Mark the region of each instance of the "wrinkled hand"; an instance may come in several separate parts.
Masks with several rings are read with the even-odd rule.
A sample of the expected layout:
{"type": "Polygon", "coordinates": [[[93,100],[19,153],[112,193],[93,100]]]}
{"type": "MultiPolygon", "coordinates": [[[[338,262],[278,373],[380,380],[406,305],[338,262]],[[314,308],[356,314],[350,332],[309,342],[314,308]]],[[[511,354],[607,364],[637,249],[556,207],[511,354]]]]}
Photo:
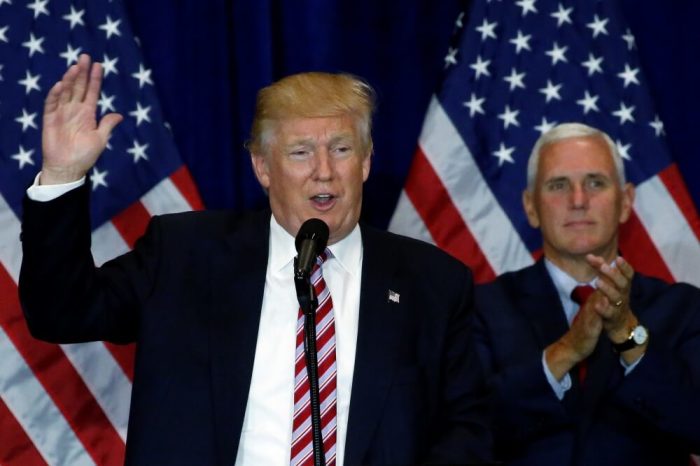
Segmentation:
{"type": "Polygon", "coordinates": [[[114,113],[107,114],[97,124],[96,117],[97,102],[100,92],[102,77],[102,66],[98,63],[92,64],[89,56],[84,54],[79,57],[78,62],[70,67],[59,82],[54,85],[47,95],[44,108],[42,140],[43,162],[40,183],[45,184],[67,183],[82,178],[94,164],[106,145],[112,130],[122,119],[121,115],[114,113]]]}
{"type": "Polygon", "coordinates": [[[621,257],[616,258],[614,267],[605,262],[603,258],[589,254],[586,258],[589,264],[597,271],[598,277],[597,288],[603,294],[606,305],[600,309],[599,313],[603,320],[604,329],[611,341],[618,343],[628,338],[630,329],[637,325],[638,321],[630,307],[630,290],[634,271],[630,264],[621,257]]]}
{"type": "Polygon", "coordinates": [[[594,351],[603,329],[603,319],[601,315],[601,310],[608,306],[608,301],[601,291],[594,291],[578,312],[568,331],[564,335],[545,350],[545,359],[552,374],[559,380],[575,365],[586,358],[594,351]]]}

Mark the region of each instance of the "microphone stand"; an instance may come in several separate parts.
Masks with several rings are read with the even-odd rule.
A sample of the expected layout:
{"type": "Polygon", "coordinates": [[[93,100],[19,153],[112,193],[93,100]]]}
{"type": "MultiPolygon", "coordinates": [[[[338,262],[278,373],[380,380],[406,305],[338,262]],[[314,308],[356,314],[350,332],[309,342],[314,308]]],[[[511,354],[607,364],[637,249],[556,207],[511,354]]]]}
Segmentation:
{"type": "Polygon", "coordinates": [[[310,391],[310,401],[314,466],[326,466],[322,435],[320,408],[320,401],[316,339],[316,313],[318,302],[315,290],[310,280],[309,273],[297,268],[298,257],[294,258],[294,279],[298,301],[305,317],[304,322],[304,340],[305,358],[310,391]]]}

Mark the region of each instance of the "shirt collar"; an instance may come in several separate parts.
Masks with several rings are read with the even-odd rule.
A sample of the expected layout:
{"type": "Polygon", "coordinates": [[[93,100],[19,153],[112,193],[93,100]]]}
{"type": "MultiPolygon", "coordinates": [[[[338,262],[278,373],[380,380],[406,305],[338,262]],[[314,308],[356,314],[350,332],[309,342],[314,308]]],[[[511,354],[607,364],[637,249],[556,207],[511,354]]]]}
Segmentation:
{"type": "Polygon", "coordinates": [[[593,278],[589,283],[579,283],[547,258],[545,258],[544,261],[548,272],[562,301],[566,301],[571,300],[571,294],[575,287],[582,285],[589,285],[595,288],[597,279],[593,278]]]}
{"type": "MultiPolygon", "coordinates": [[[[271,270],[276,271],[280,271],[289,268],[297,254],[295,243],[295,238],[286,231],[275,219],[274,215],[270,216],[270,258],[271,270]]],[[[356,224],[352,231],[344,238],[340,241],[328,247],[338,264],[347,272],[354,276],[360,274],[360,267],[362,256],[362,241],[360,227],[356,224]]]]}

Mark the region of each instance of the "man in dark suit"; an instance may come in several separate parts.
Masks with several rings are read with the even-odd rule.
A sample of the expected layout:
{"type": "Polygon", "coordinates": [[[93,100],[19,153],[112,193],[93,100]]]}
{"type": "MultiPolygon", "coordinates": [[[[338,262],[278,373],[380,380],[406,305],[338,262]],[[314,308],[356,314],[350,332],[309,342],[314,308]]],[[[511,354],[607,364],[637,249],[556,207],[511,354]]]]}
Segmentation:
{"type": "Polygon", "coordinates": [[[487,371],[495,400],[495,458],[512,465],[618,465],[687,465],[690,453],[700,450],[700,290],[687,284],[672,285],[634,273],[632,266],[618,255],[618,228],[630,215],[634,197],[633,186],[625,182],[623,164],[614,144],[603,132],[581,124],[562,124],[542,135],[533,149],[528,166],[528,186],[522,197],[529,223],[542,231],[544,258],[533,265],[498,277],[494,282],[477,288],[477,308],[475,330],[479,355],[487,371]]]}
{"type": "Polygon", "coordinates": [[[293,282],[294,237],[305,220],[314,217],[323,220],[330,228],[329,245],[313,275],[325,317],[317,322],[324,452],[328,464],[472,463],[489,459],[491,437],[485,425],[483,377],[468,329],[468,316],[473,302],[470,270],[432,246],[358,224],[362,199],[362,185],[370,172],[373,92],[365,82],[347,75],[304,73],[283,79],[259,92],[250,146],[254,171],[269,196],[271,213],[198,212],[155,217],[133,251],[95,269],[90,253],[89,191],[83,182],[121,116],[113,113],[94,120],[101,79],[101,68],[82,55],[47,96],[44,113],[42,170],[26,199],[22,235],[24,251],[19,293],[30,329],[36,337],[57,343],[102,340],[138,343],[126,455],[127,464],[309,464],[311,458],[306,378],[301,333],[302,323],[293,282]]]}

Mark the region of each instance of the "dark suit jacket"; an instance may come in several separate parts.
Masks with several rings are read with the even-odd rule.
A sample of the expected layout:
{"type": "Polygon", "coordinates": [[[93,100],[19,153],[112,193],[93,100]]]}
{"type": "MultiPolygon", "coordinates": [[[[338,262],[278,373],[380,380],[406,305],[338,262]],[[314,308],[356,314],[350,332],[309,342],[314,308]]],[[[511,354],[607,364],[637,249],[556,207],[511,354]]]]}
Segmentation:
{"type": "MultiPolygon", "coordinates": [[[[86,186],[45,204],[25,200],[22,238],[24,254],[20,280],[20,296],[30,330],[38,338],[55,342],[101,341],[138,342],[127,445],[127,463],[149,465],[233,464],[236,456],[252,372],[268,256],[269,212],[245,216],[221,212],[198,212],[155,217],[133,251],[95,270],[89,250],[88,191],[86,186]]],[[[486,459],[490,454],[490,435],[484,424],[484,380],[468,329],[468,316],[473,302],[471,275],[466,267],[430,245],[369,228],[361,228],[364,251],[358,335],[345,458],[347,464],[409,464],[419,461],[464,463],[486,459]],[[399,303],[388,300],[389,289],[400,294],[399,303]]]]}
{"type": "Polygon", "coordinates": [[[700,290],[687,284],[668,285],[656,279],[635,275],[631,291],[631,309],[651,333],[648,350],[639,364],[627,377],[609,342],[603,335],[588,362],[588,374],[583,390],[572,373],[573,386],[559,402],[545,377],[541,361],[543,349],[567,332],[568,326],[555,288],[542,260],[534,265],[502,276],[490,284],[477,287],[477,308],[475,328],[479,355],[486,368],[495,398],[495,423],[494,432],[496,458],[514,465],[561,466],[565,465],[616,466],[688,465],[689,453],[700,450],[700,290]]]}

